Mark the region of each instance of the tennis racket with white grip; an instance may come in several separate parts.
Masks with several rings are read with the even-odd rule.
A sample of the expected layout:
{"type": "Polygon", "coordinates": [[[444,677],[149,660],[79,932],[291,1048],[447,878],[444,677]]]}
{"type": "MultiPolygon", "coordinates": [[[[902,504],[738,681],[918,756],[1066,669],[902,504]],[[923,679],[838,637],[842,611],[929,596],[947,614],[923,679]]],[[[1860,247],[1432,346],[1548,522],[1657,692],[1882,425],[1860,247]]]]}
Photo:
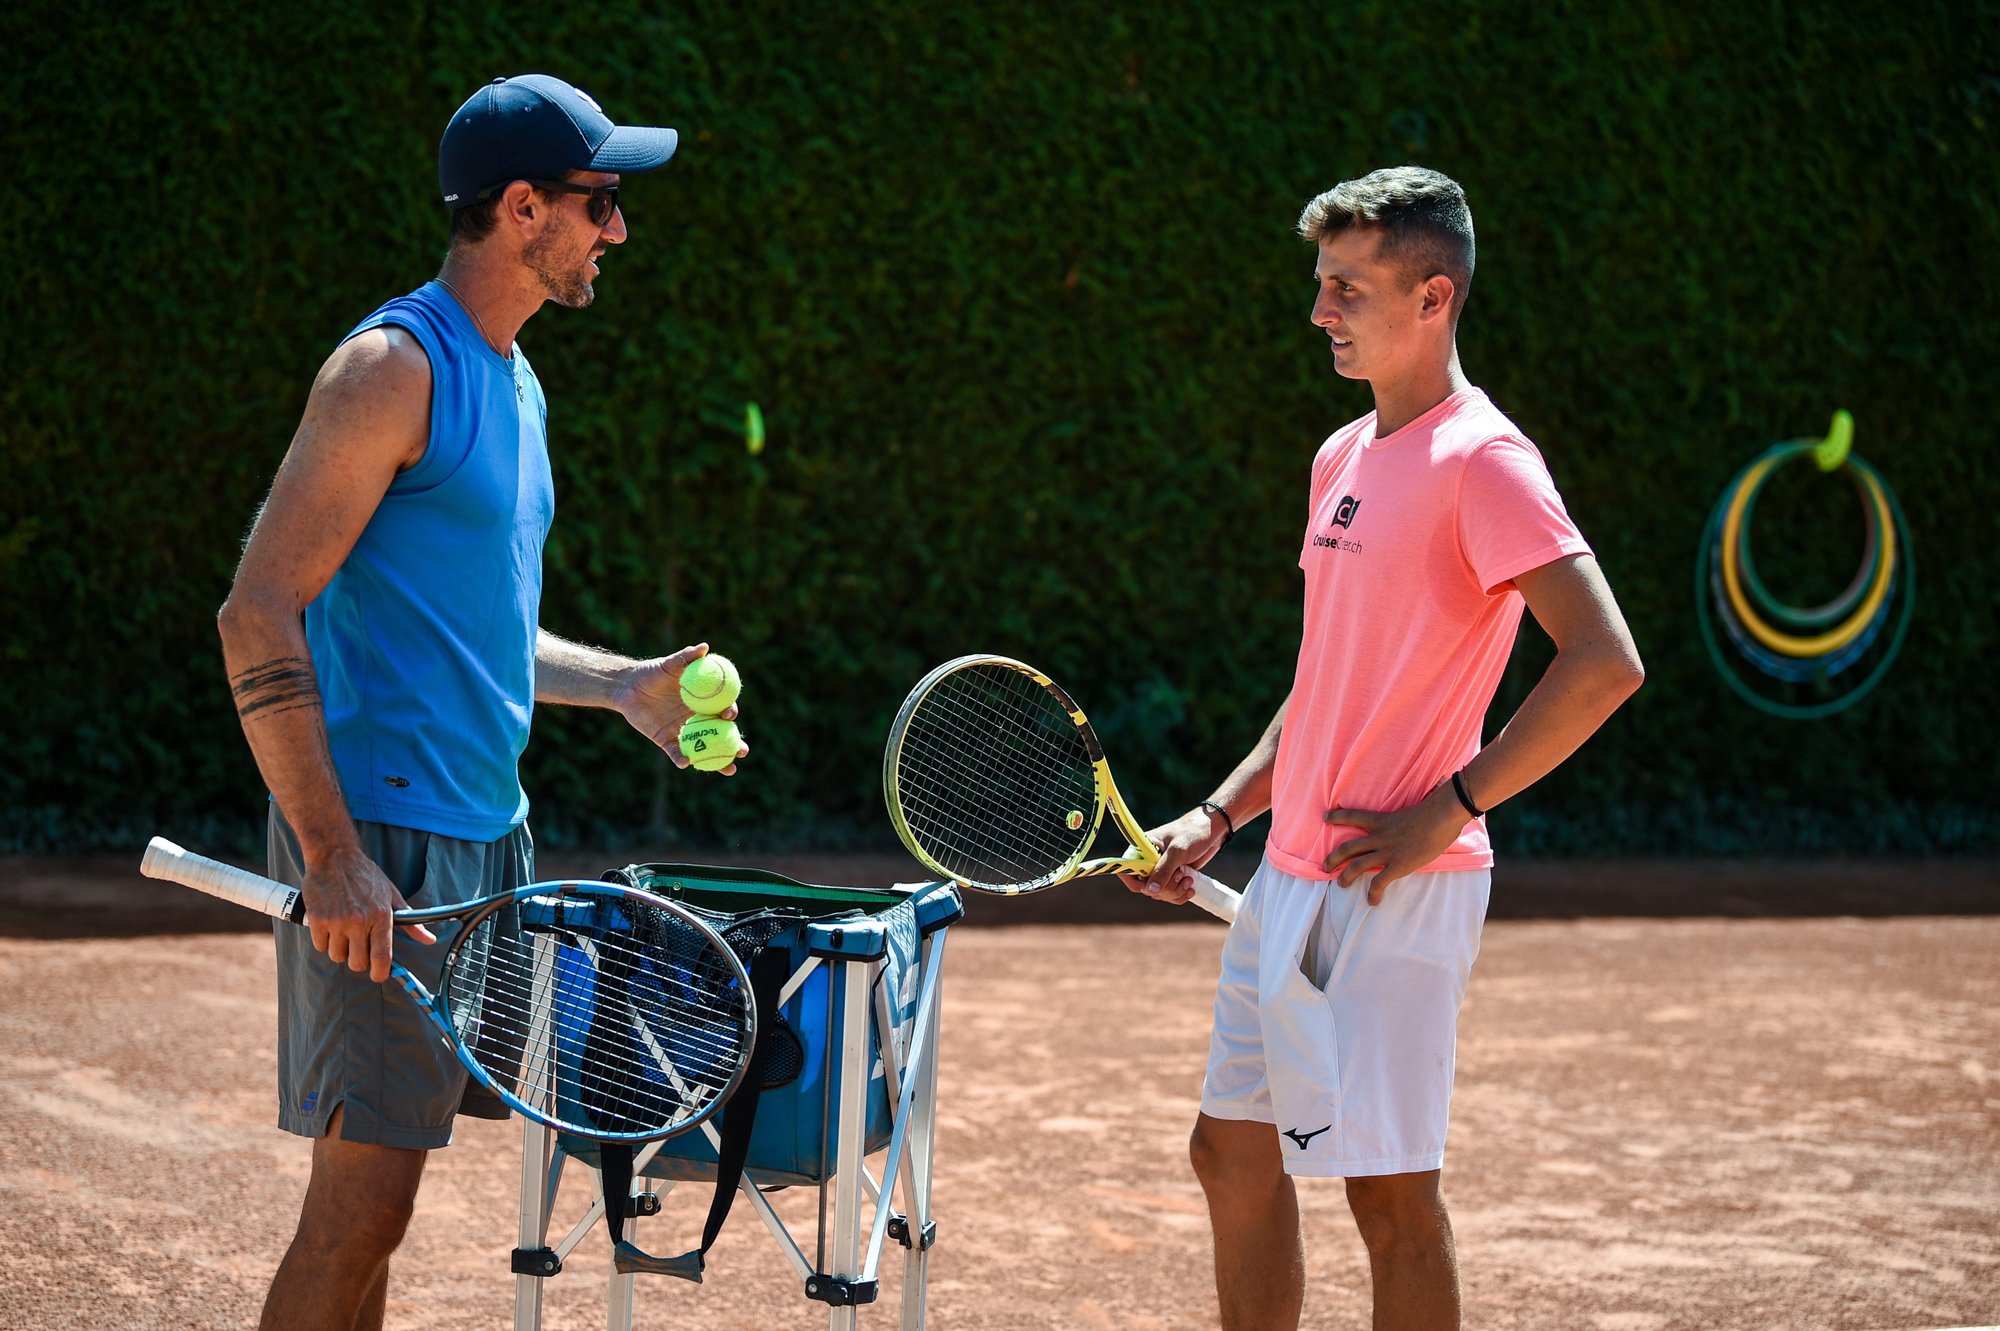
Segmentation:
{"type": "MultiPolygon", "coordinates": [[[[904,845],[929,869],[972,889],[1006,895],[1025,894],[1085,876],[1109,873],[1149,876],[1162,858],[1119,794],[1098,738],[1081,709],[1048,676],[1014,658],[971,654],[942,664],[925,676],[906,699],[890,730],[884,761],[884,790],[890,816],[904,845]],[[1107,813],[1128,844],[1119,856],[1087,858],[1107,813]]],[[[1234,920],[1241,895],[1198,871],[1190,871],[1196,905],[1224,920],[1234,920]]]]}
{"type": "MultiPolygon", "coordinates": [[[[453,924],[434,992],[398,961],[390,971],[472,1076],[518,1112],[551,1128],[599,1141],[635,1143],[663,1139],[695,1127],[719,1111],[746,1073],[758,1019],[747,973],[715,929],[672,901],[614,883],[564,880],[541,883],[455,905],[398,911],[394,924],[453,924]]],[[[146,850],[141,871],[303,926],[306,919],[300,889],[192,853],[156,836],[146,850]]]]}

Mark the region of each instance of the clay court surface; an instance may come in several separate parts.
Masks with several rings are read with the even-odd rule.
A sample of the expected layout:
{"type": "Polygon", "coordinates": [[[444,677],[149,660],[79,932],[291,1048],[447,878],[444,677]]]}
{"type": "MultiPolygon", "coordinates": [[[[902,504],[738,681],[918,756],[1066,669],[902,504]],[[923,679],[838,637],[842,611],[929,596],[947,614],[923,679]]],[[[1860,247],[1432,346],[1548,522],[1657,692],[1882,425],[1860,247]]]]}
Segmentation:
{"type": "MultiPolygon", "coordinates": [[[[1886,1330],[2000,1323],[2000,865],[1738,865],[1504,866],[1464,1016],[1447,1189],[1455,1212],[1470,1328],[1886,1330]]],[[[0,1328],[251,1326],[304,1189],[308,1147],[274,1129],[269,925],[139,878],[123,861],[0,860],[0,1328]]],[[[931,1325],[940,1329],[1213,1327],[1205,1212],[1183,1151],[1198,1092],[1221,927],[1092,886],[1020,903],[980,899],[948,945],[931,1325]]],[[[432,1161],[418,1215],[392,1278],[391,1327],[485,1329],[510,1325],[519,1126],[472,1122],[432,1161]]],[[[739,1207],[700,1287],[656,1279],[640,1289],[640,1327],[754,1329],[824,1326],[753,1216],[739,1207]]],[[[1365,1328],[1368,1272],[1336,1183],[1306,1183],[1311,1328],[1365,1328]]],[[[548,1287],[547,1327],[601,1327],[605,1247],[593,1238],[548,1287]]],[[[819,881],[872,885],[915,875],[891,859],[813,862],[774,856],[752,861],[819,881]]],[[[706,1197],[685,1186],[640,1236],[659,1251],[690,1247],[706,1197]]],[[[898,1265],[885,1259],[884,1297],[860,1325],[894,1326],[898,1265]]],[[[563,1230],[582,1207],[573,1174],[556,1213],[563,1230]]],[[[543,857],[548,874],[607,867],[543,857]]],[[[791,1192],[779,1209],[803,1217],[811,1198],[791,1192]]]]}

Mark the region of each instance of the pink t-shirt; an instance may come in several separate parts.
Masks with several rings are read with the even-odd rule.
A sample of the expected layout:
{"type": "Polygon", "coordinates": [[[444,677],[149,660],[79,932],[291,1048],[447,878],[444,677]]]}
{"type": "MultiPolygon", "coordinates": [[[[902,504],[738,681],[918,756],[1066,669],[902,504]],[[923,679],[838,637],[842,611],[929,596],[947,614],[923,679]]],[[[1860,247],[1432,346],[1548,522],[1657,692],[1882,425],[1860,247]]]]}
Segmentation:
{"type": "MultiPolygon", "coordinates": [[[[1561,557],[1590,552],[1566,511],[1539,452],[1482,391],[1457,393],[1387,438],[1375,438],[1373,413],[1337,431],[1320,449],[1313,464],[1310,519],[1300,562],[1306,576],[1302,645],[1276,762],[1269,860],[1279,869],[1305,877],[1328,878],[1324,858],[1360,830],[1322,820],[1332,807],[1392,811],[1415,805],[1480,751],[1482,722],[1511,652],[1524,603],[1511,579],[1561,557]]],[[[1482,818],[1424,871],[1482,868],[1494,861],[1482,818]]]]}

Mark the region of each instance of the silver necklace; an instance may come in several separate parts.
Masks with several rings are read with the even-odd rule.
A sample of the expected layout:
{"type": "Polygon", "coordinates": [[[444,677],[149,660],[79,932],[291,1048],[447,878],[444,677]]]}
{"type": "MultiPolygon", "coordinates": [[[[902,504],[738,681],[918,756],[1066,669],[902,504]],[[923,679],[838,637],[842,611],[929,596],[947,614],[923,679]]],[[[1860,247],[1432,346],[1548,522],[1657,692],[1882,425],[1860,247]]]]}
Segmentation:
{"type": "Polygon", "coordinates": [[[448,280],[439,275],[434,279],[449,291],[472,319],[484,339],[503,359],[511,359],[508,351],[501,349],[485,328],[483,322],[475,310],[448,280]]]}

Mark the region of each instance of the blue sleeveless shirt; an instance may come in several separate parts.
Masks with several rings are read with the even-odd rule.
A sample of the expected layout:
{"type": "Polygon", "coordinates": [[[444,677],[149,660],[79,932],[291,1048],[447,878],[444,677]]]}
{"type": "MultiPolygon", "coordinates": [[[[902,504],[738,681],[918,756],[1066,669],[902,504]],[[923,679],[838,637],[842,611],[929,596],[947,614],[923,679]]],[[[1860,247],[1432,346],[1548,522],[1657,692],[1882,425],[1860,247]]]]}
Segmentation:
{"type": "Polygon", "coordinates": [[[438,282],[385,304],[347,335],[391,324],[412,333],[429,357],[433,382],[429,439],[422,460],[396,477],[342,566],[305,613],[306,635],[320,684],[333,760],[352,817],[482,842],[496,841],[524,821],[529,806],[517,773],[532,717],[543,547],[554,511],[543,392],[518,346],[511,360],[495,354],[462,306],[438,282]]]}

